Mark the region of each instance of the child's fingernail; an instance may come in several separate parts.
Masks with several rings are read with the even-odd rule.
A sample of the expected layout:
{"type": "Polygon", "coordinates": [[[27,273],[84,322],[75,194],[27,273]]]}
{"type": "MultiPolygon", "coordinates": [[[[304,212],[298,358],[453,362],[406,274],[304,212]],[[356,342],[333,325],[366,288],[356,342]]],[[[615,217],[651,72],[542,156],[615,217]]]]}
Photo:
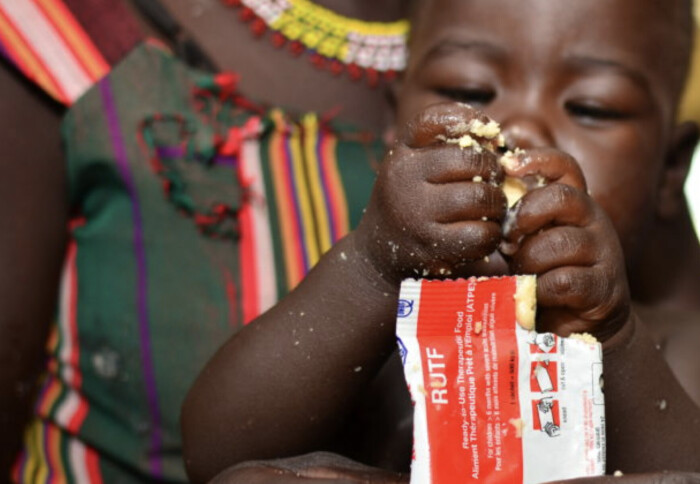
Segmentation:
{"type": "Polygon", "coordinates": [[[517,244],[510,242],[505,241],[501,241],[499,248],[499,252],[504,255],[506,256],[510,256],[514,255],[517,251],[518,247],[517,244]]]}

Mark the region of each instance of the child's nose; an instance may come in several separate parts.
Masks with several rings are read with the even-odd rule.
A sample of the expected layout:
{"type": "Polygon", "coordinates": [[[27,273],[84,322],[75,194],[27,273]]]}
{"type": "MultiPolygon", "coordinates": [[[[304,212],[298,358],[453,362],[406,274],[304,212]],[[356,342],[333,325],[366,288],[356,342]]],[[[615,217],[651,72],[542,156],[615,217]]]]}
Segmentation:
{"type": "Polygon", "coordinates": [[[532,116],[519,116],[508,119],[501,123],[502,130],[508,149],[513,149],[517,148],[524,149],[554,147],[555,144],[550,127],[545,120],[532,116]]]}

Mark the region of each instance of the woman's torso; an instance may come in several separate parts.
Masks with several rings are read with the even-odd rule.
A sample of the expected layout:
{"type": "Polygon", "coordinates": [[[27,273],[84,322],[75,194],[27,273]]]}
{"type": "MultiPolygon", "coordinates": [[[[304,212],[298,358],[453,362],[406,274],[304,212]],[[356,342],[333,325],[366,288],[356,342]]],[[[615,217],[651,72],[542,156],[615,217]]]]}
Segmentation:
{"type": "Polygon", "coordinates": [[[189,69],[157,47],[141,45],[71,107],[64,124],[71,220],[70,239],[62,280],[57,324],[52,328],[46,374],[15,474],[22,482],[141,482],[156,478],[183,481],[178,418],[180,404],[193,378],[219,345],[238,328],[295,285],[325,250],[359,220],[372,183],[371,163],[379,148],[350,129],[344,139],[313,115],[294,122],[280,112],[240,109],[221,99],[231,78],[209,76],[189,69]]]}

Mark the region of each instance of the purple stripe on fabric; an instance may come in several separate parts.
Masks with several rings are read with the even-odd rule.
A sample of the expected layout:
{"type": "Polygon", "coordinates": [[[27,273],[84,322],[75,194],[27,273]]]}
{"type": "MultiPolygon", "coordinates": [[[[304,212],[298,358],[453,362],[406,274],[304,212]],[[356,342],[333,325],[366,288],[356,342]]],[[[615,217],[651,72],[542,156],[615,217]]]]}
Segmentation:
{"type": "Polygon", "coordinates": [[[323,192],[325,209],[329,220],[329,227],[330,235],[329,240],[333,243],[337,242],[339,238],[337,226],[338,222],[335,218],[333,208],[331,204],[330,193],[329,194],[330,188],[327,183],[327,172],[325,164],[324,154],[322,148],[326,135],[321,128],[319,129],[315,148],[319,170],[321,186],[323,192]]]}
{"type": "MultiPolygon", "coordinates": [[[[161,146],[156,149],[156,153],[159,157],[166,158],[181,158],[185,156],[186,150],[181,147],[175,146],[161,146]]],[[[218,155],[214,157],[213,163],[216,165],[222,165],[234,167],[238,166],[238,159],[235,157],[218,155]]]]}
{"type": "Polygon", "coordinates": [[[302,221],[300,202],[299,198],[303,195],[296,190],[295,180],[296,176],[303,176],[300,174],[296,174],[294,169],[291,150],[291,136],[283,141],[285,163],[289,174],[288,182],[289,184],[289,193],[292,194],[294,211],[294,218],[297,225],[300,238],[299,242],[302,254],[302,261],[304,265],[304,275],[310,270],[310,264],[306,244],[306,229],[302,221]]]}
{"type": "Polygon", "coordinates": [[[185,150],[180,147],[170,146],[172,147],[166,146],[161,146],[156,148],[156,153],[158,157],[169,158],[180,158],[184,156],[185,150]]]}
{"type": "Polygon", "coordinates": [[[214,159],[214,164],[216,165],[220,165],[232,167],[237,167],[238,165],[238,160],[236,157],[222,156],[216,156],[214,159]]]}
{"type": "Polygon", "coordinates": [[[12,472],[14,477],[17,483],[27,482],[23,481],[25,474],[27,470],[28,462],[28,458],[27,445],[24,441],[24,447],[21,452],[16,463],[16,470],[12,472]]]}
{"type": "Polygon", "coordinates": [[[147,399],[152,426],[150,441],[149,463],[151,472],[157,477],[162,477],[162,463],[158,457],[159,452],[162,447],[161,420],[152,355],[152,347],[150,333],[150,320],[148,310],[147,270],[140,205],[130,167],[127,153],[120,127],[118,114],[109,78],[105,78],[98,83],[104,108],[113,150],[118,170],[123,180],[132,203],[132,213],[134,230],[133,235],[133,242],[137,265],[137,304],[142,365],[144,370],[147,399]]]}
{"type": "MultiPolygon", "coordinates": [[[[45,417],[45,415],[41,415],[41,409],[44,404],[46,399],[46,395],[51,384],[51,382],[53,377],[50,373],[46,378],[39,392],[38,397],[35,404],[34,413],[41,416],[41,417],[45,417]]],[[[47,414],[51,412],[49,411],[47,414]]]]}

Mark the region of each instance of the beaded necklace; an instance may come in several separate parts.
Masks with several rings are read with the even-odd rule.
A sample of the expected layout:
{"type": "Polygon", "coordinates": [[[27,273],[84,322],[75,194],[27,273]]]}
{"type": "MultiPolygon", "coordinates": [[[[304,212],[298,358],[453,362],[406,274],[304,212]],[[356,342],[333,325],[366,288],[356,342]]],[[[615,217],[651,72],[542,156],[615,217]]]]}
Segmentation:
{"type": "Polygon", "coordinates": [[[272,31],[270,41],[278,48],[286,47],[291,54],[298,57],[306,53],[314,66],[338,76],[346,72],[352,80],[358,81],[364,77],[369,85],[376,86],[382,78],[389,80],[405,67],[407,55],[406,41],[409,30],[408,20],[389,22],[367,22],[339,15],[308,0],[221,0],[226,5],[239,8],[239,18],[250,25],[251,32],[257,37],[262,37],[268,30],[272,31]]]}

